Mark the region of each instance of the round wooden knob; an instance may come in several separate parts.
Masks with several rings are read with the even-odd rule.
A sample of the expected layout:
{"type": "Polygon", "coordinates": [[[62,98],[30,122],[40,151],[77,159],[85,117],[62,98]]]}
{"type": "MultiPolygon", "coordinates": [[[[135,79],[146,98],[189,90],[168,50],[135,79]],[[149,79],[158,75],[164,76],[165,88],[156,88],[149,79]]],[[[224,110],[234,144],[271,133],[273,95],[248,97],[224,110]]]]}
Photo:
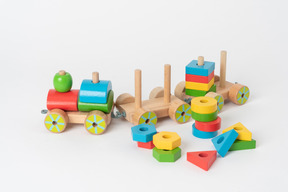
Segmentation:
{"type": "Polygon", "coordinates": [[[92,82],[95,84],[99,82],[99,73],[97,72],[93,72],[92,75],[92,82]]]}
{"type": "Polygon", "coordinates": [[[204,57],[203,56],[199,56],[198,59],[198,66],[203,66],[204,64],[204,57]]]}
{"type": "Polygon", "coordinates": [[[65,75],[66,74],[65,70],[60,70],[59,73],[59,75],[65,75]]]}

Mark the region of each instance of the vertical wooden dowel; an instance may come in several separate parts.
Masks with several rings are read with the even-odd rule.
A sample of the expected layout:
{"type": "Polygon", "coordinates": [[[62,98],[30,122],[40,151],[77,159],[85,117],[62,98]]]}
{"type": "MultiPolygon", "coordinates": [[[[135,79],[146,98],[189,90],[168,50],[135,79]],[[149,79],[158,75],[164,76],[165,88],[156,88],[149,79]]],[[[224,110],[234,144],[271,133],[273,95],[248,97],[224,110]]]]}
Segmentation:
{"type": "Polygon", "coordinates": [[[164,69],[164,103],[170,103],[171,85],[171,65],[167,64],[165,64],[164,69]]]}
{"type": "Polygon", "coordinates": [[[60,74],[61,76],[66,74],[65,70],[60,70],[59,72],[59,76],[60,74]]]}
{"type": "Polygon", "coordinates": [[[97,72],[93,72],[92,75],[92,82],[95,84],[99,82],[99,73],[97,72]]]}
{"type": "Polygon", "coordinates": [[[204,57],[203,56],[199,56],[198,59],[198,66],[203,66],[204,64],[204,57]]]}
{"type": "Polygon", "coordinates": [[[135,71],[135,108],[138,109],[142,107],[142,99],[141,96],[142,98],[141,88],[142,90],[141,85],[141,70],[137,69],[135,71]]]}
{"type": "Polygon", "coordinates": [[[226,76],[226,66],[227,52],[225,51],[221,51],[220,66],[220,86],[221,88],[225,88],[226,76]]]}

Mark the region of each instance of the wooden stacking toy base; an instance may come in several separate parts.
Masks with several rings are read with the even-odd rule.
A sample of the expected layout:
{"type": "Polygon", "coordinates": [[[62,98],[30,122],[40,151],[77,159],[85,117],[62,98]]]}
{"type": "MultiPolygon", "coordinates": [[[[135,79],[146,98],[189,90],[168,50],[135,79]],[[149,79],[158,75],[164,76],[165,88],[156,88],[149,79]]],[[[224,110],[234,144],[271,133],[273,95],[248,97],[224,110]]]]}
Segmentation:
{"type": "MultiPolygon", "coordinates": [[[[139,113],[138,111],[144,111],[142,112],[148,111],[153,112],[156,116],[157,118],[161,118],[175,115],[176,111],[176,109],[174,112],[173,108],[177,108],[179,106],[187,104],[176,97],[175,96],[171,96],[171,102],[169,103],[165,103],[163,99],[163,97],[146,100],[142,102],[142,109],[139,110],[135,109],[135,103],[129,103],[116,106],[120,113],[121,112],[125,112],[127,114],[126,115],[125,119],[135,125],[138,125],[140,120],[141,120],[141,112],[139,113]]],[[[152,117],[150,120],[148,118],[149,121],[153,121],[152,117]]],[[[149,124],[148,120],[145,122],[149,124]]]]}
{"type": "MultiPolygon", "coordinates": [[[[221,51],[221,59],[220,76],[215,75],[214,78],[214,83],[216,87],[216,93],[223,97],[224,100],[229,100],[238,105],[242,105],[246,103],[250,95],[250,92],[248,87],[240,84],[234,83],[236,84],[226,81],[226,51],[221,51]]],[[[187,101],[192,99],[195,97],[188,95],[186,95],[185,86],[185,81],[181,81],[176,87],[174,91],[174,95],[179,99],[187,101]]],[[[208,96],[209,92],[204,96],[208,96]]],[[[186,92],[189,93],[189,91],[186,92]]],[[[205,62],[204,65],[205,67],[205,62]]]]}
{"type": "Polygon", "coordinates": [[[170,93],[171,79],[171,65],[166,64],[164,68],[164,88],[158,87],[154,88],[150,93],[149,100],[142,101],[141,88],[142,84],[141,79],[141,70],[135,70],[135,97],[127,93],[122,94],[117,98],[116,102],[116,106],[120,113],[127,115],[124,118],[135,125],[143,124],[154,125],[157,123],[157,119],[164,117],[169,117],[178,123],[184,123],[188,122],[191,117],[191,107],[186,103],[170,93]]]}

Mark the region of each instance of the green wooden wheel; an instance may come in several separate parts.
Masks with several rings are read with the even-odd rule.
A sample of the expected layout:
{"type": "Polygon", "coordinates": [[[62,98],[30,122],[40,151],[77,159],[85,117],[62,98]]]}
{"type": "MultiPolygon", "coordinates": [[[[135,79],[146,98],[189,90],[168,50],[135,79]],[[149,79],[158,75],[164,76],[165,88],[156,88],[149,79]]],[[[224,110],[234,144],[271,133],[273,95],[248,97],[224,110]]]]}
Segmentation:
{"type": "Polygon", "coordinates": [[[186,104],[182,104],[184,105],[179,106],[176,111],[175,116],[176,121],[180,123],[186,123],[191,117],[191,109],[190,105],[186,104]]]}
{"type": "Polygon", "coordinates": [[[139,123],[137,124],[142,124],[144,123],[150,125],[156,125],[157,121],[157,117],[155,113],[153,112],[146,112],[143,114],[142,115],[139,120],[139,123]]]}

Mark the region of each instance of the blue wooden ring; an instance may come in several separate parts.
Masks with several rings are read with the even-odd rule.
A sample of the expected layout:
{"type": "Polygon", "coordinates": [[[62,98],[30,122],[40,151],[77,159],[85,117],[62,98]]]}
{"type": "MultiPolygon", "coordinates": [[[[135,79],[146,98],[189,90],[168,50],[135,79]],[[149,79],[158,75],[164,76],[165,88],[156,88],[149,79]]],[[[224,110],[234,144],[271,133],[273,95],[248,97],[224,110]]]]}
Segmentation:
{"type": "Polygon", "coordinates": [[[198,130],[195,126],[195,122],[192,126],[192,133],[195,137],[203,139],[209,139],[214,137],[217,136],[218,132],[219,131],[210,132],[206,132],[198,130]]]}

